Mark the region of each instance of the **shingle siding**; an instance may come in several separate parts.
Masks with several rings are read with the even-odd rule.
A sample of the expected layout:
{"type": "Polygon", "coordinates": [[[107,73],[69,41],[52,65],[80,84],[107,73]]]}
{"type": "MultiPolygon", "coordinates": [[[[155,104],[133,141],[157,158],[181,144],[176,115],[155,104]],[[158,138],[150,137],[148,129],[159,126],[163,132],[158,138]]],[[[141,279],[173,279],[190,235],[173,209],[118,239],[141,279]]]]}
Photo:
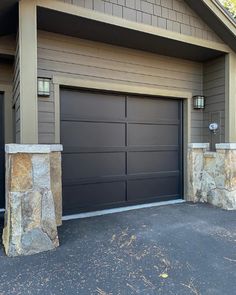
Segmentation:
{"type": "Polygon", "coordinates": [[[158,27],[183,34],[207,40],[218,42],[222,42],[212,29],[208,27],[192,9],[186,4],[184,0],[111,0],[87,0],[83,1],[77,0],[57,0],[59,1],[68,3],[90,9],[107,14],[119,17],[128,20],[158,27]]]}

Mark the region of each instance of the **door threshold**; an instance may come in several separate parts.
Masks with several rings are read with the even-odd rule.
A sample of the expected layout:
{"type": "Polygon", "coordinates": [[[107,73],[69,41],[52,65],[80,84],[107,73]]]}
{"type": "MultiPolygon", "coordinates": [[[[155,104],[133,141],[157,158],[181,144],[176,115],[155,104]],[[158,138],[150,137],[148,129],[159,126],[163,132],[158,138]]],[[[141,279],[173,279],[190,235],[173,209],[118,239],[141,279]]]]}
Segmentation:
{"type": "Polygon", "coordinates": [[[182,199],[177,199],[179,200],[174,200],[158,202],[145,204],[129,206],[125,207],[121,207],[112,209],[108,209],[97,211],[68,215],[63,216],[62,219],[63,221],[70,220],[86,218],[105,215],[116,213],[123,212],[140,209],[155,207],[178,204],[185,203],[186,201],[182,199]]]}

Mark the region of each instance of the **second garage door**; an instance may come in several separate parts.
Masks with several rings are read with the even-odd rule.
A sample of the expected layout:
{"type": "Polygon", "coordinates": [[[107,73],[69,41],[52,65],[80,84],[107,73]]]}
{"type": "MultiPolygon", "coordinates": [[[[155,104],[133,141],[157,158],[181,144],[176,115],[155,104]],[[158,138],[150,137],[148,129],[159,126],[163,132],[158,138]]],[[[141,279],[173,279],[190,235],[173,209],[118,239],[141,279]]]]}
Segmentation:
{"type": "Polygon", "coordinates": [[[68,214],[133,204],[182,198],[182,102],[179,100],[131,96],[66,89],[61,89],[61,141],[64,147],[62,160],[63,170],[63,213],[68,214]]]}
{"type": "Polygon", "coordinates": [[[3,108],[4,110],[3,94],[0,93],[0,209],[4,208],[5,204],[4,184],[5,184],[4,175],[5,170],[4,151],[4,123],[3,108]]]}

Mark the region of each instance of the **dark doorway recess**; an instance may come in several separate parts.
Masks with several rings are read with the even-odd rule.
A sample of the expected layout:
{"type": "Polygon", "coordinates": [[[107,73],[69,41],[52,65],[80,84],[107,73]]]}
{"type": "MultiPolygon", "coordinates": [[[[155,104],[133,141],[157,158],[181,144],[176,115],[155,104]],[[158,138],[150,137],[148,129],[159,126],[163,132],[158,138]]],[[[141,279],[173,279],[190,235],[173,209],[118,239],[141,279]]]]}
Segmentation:
{"type": "Polygon", "coordinates": [[[63,214],[69,214],[100,209],[167,200],[178,199],[182,197],[182,101],[177,99],[138,96],[66,89],[61,89],[61,141],[64,147],[62,162],[63,170],[63,214]]]}
{"type": "Polygon", "coordinates": [[[0,93],[0,209],[5,207],[5,162],[4,143],[4,97],[2,93],[0,93]]]}

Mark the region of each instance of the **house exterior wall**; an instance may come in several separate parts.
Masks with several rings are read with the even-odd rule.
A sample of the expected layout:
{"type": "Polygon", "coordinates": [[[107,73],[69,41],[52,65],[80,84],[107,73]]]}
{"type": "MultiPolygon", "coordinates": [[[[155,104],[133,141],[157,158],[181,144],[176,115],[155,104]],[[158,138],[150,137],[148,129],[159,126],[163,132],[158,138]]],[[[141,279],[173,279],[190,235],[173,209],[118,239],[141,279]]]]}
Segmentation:
{"type": "MultiPolygon", "coordinates": [[[[75,78],[79,78],[105,82],[125,83],[131,85],[155,87],[162,89],[191,92],[193,95],[202,94],[203,88],[202,82],[203,72],[202,64],[190,61],[148,53],[141,51],[118,47],[101,43],[39,31],[38,34],[38,76],[48,77],[52,78],[53,75],[75,78]]],[[[50,98],[39,98],[39,143],[53,143],[55,139],[54,88],[52,89],[50,98]]],[[[192,110],[192,118],[191,141],[196,142],[201,142],[202,138],[202,133],[203,113],[201,112],[192,110]]]]}
{"type": "Polygon", "coordinates": [[[186,4],[184,0],[107,0],[57,0],[86,8],[132,21],[149,25],[165,29],[187,35],[192,36],[206,40],[223,43],[211,28],[209,28],[191,8],[186,4]]]}
{"type": "Polygon", "coordinates": [[[203,72],[203,91],[206,98],[206,106],[204,112],[204,121],[203,142],[210,142],[213,146],[217,143],[225,142],[225,80],[225,58],[224,56],[214,60],[204,63],[203,72]],[[210,132],[208,127],[211,122],[215,122],[219,124],[219,129],[216,135],[215,135],[210,132]]]}

